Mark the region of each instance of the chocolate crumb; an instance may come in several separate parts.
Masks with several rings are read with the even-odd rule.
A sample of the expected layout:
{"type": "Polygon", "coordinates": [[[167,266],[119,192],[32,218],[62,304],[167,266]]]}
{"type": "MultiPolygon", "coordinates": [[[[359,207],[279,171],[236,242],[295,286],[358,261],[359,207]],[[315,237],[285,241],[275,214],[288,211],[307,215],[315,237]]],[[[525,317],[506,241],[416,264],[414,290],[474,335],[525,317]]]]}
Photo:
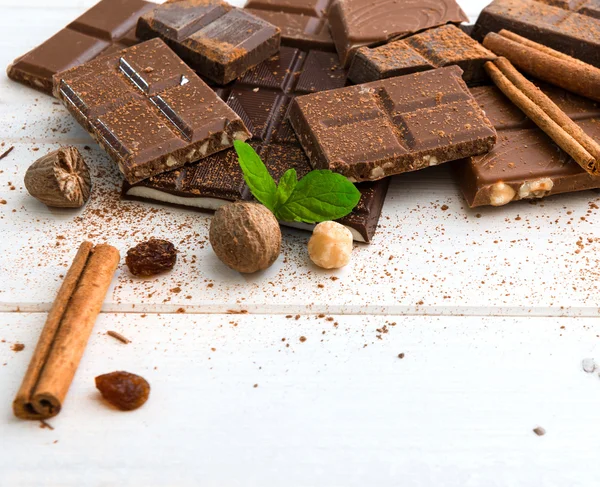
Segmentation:
{"type": "Polygon", "coordinates": [[[44,420],[40,420],[40,428],[43,429],[47,429],[54,430],[54,427],[48,423],[44,420]]]}
{"type": "Polygon", "coordinates": [[[14,150],[14,146],[12,146],[0,155],[0,160],[4,159],[6,157],[14,150]]]}
{"type": "Polygon", "coordinates": [[[305,336],[302,336],[299,338],[300,342],[304,343],[307,339],[305,336]]]}
{"type": "Polygon", "coordinates": [[[401,359],[403,359],[405,357],[405,353],[400,353],[399,355],[398,353],[398,358],[401,359]]]}
{"type": "Polygon", "coordinates": [[[258,386],[258,384],[254,384],[253,387],[253,388],[257,388],[258,386]]]}
{"type": "Polygon", "coordinates": [[[125,337],[117,332],[113,331],[107,331],[106,334],[120,341],[125,344],[131,343],[130,342],[130,340],[125,337]]]}
{"type": "Polygon", "coordinates": [[[15,352],[20,352],[24,350],[25,349],[25,345],[21,343],[16,343],[12,345],[11,350],[15,352]]]}

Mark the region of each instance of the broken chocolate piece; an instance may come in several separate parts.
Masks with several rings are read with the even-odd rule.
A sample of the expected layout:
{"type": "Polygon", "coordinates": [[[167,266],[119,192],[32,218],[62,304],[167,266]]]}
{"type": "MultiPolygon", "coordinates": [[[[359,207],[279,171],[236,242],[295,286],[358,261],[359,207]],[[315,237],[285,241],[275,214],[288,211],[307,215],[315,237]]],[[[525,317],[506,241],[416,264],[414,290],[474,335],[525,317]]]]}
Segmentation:
{"type": "Polygon", "coordinates": [[[139,19],[136,34],[141,39],[161,38],[185,61],[200,74],[219,84],[229,83],[251,68],[278,52],[280,45],[280,29],[245,10],[235,8],[219,0],[180,0],[160,5],[139,19]]]}
{"type": "Polygon", "coordinates": [[[495,55],[454,25],[448,25],[429,30],[422,33],[375,48],[362,47],[357,50],[352,62],[348,75],[351,80],[357,84],[453,65],[458,65],[464,70],[463,78],[468,85],[478,84],[488,79],[482,66],[488,61],[496,59],[495,55]]]}
{"type": "Polygon", "coordinates": [[[489,151],[496,142],[496,133],[470,93],[461,77],[462,71],[457,65],[299,97],[294,100],[290,112],[290,122],[314,169],[328,169],[342,174],[355,182],[381,179],[388,176],[416,170],[489,151]]]}
{"type": "MultiPolygon", "coordinates": [[[[542,130],[537,127],[495,87],[479,87],[471,89],[473,94],[498,132],[498,143],[489,153],[454,163],[456,179],[470,208],[487,205],[501,206],[517,200],[539,198],[546,196],[595,188],[600,188],[600,177],[590,175],[557,146],[542,130]]],[[[544,85],[542,91],[548,96],[591,137],[600,139],[600,104],[557,88],[544,85]]]]}
{"type": "Polygon", "coordinates": [[[54,95],[62,101],[76,119],[100,144],[117,164],[127,180],[132,183],[200,159],[232,146],[234,139],[245,140],[250,136],[241,119],[160,39],[154,39],[109,56],[103,57],[55,76],[54,95]]]}
{"type": "Polygon", "coordinates": [[[355,50],[362,46],[376,46],[392,40],[396,40],[427,29],[450,23],[459,23],[468,21],[468,17],[464,13],[455,0],[404,0],[400,2],[391,2],[387,0],[334,0],[329,12],[329,19],[332,35],[341,61],[344,66],[349,65],[355,50]]]}
{"type": "Polygon", "coordinates": [[[15,60],[6,70],[9,78],[48,94],[52,93],[53,75],[94,59],[99,56],[137,44],[138,40],[133,33],[139,16],[154,8],[155,4],[140,0],[102,0],[59,32],[31,51],[15,60]]]}

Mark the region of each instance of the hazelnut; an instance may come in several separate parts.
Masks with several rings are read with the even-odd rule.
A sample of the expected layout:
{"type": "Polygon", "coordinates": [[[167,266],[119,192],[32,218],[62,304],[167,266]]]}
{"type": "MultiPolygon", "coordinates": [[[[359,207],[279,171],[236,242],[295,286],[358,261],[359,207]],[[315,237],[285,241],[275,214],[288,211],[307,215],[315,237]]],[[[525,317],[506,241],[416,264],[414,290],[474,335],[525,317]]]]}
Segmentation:
{"type": "Polygon", "coordinates": [[[350,262],[351,254],[353,247],[353,239],[352,234],[345,226],[333,221],[326,221],[318,224],[314,229],[313,234],[308,243],[308,252],[311,260],[318,266],[327,269],[335,269],[343,267],[350,262]]]}
{"type": "Polygon", "coordinates": [[[279,224],[273,213],[261,204],[245,202],[234,202],[223,206],[217,210],[210,225],[209,238],[212,248],[219,259],[229,267],[242,273],[253,273],[270,267],[280,254],[281,246],[281,233],[279,224]]]}
{"type": "Polygon", "coordinates": [[[515,198],[516,194],[515,190],[510,186],[501,181],[500,181],[491,186],[490,193],[490,204],[493,206],[502,206],[507,204],[515,198]]]}
{"type": "Polygon", "coordinates": [[[548,178],[543,178],[531,181],[527,181],[522,184],[519,189],[519,196],[521,199],[534,198],[541,198],[549,194],[552,189],[554,185],[552,179],[548,178]]]}
{"type": "Polygon", "coordinates": [[[50,207],[77,208],[82,207],[89,198],[91,190],[91,179],[89,170],[79,151],[74,146],[63,147],[40,158],[31,165],[26,172],[24,182],[29,193],[35,198],[50,207]]]}

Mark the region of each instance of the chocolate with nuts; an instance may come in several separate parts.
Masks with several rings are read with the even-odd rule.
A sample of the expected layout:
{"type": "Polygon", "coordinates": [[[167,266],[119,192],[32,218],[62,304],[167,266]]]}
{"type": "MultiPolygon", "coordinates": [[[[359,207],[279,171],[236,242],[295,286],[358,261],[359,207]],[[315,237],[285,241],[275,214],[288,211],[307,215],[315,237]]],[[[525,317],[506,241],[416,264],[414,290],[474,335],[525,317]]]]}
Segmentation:
{"type": "Polygon", "coordinates": [[[348,75],[349,79],[358,84],[396,76],[414,73],[451,65],[459,65],[463,70],[463,78],[467,84],[471,85],[481,83],[487,79],[483,66],[488,61],[496,59],[495,55],[454,25],[448,25],[429,30],[422,33],[375,48],[363,47],[357,50],[352,62],[348,75]]]}
{"type": "Polygon", "coordinates": [[[135,182],[198,160],[232,146],[234,139],[245,140],[250,136],[241,119],[160,39],[153,39],[110,56],[104,57],[56,75],[54,93],[65,105],[77,120],[107,152],[130,183],[135,182]]]}
{"type": "Polygon", "coordinates": [[[245,10],[235,8],[220,0],[177,0],[160,5],[139,19],[136,34],[141,39],[161,38],[171,46],[176,53],[201,75],[219,84],[229,83],[252,67],[267,59],[278,52],[280,45],[280,32],[279,28],[245,10]]]}
{"type": "MultiPolygon", "coordinates": [[[[334,53],[319,51],[304,52],[296,48],[282,47],[279,54],[249,71],[232,86],[216,88],[232,109],[238,113],[253,133],[253,144],[274,178],[278,180],[287,169],[295,168],[300,178],[311,170],[309,161],[298,142],[286,116],[291,102],[296,95],[343,87],[346,83],[346,74],[334,53]]],[[[162,174],[133,185],[124,184],[123,197],[131,199],[150,200],[206,210],[215,210],[227,202],[252,199],[243,178],[235,151],[230,149],[177,170],[162,174]]],[[[390,180],[384,180],[357,185],[363,196],[354,211],[339,221],[351,231],[355,240],[369,243],[375,233],[390,180]]],[[[307,229],[313,228],[306,224],[292,224],[307,229]]]]}
{"type": "Polygon", "coordinates": [[[488,152],[496,142],[496,133],[470,93],[461,77],[463,72],[457,65],[299,97],[294,100],[290,112],[290,121],[314,169],[328,169],[342,174],[355,182],[377,180],[396,174],[417,170],[465,157],[488,152]]]}
{"type": "MultiPolygon", "coordinates": [[[[478,87],[471,91],[498,132],[498,143],[489,153],[455,162],[454,167],[457,181],[469,206],[473,208],[486,205],[501,206],[517,200],[539,198],[551,195],[595,188],[600,188],[600,176],[591,176],[553,142],[542,130],[537,127],[495,87],[478,87]]],[[[600,104],[557,88],[545,85],[542,90],[548,96],[592,138],[600,139],[600,104]]]]}
{"type": "Polygon", "coordinates": [[[77,148],[71,146],[67,146],[52,152],[35,161],[28,169],[23,180],[30,195],[50,207],[77,208],[83,206],[90,196],[92,183],[89,169],[77,148]]]}

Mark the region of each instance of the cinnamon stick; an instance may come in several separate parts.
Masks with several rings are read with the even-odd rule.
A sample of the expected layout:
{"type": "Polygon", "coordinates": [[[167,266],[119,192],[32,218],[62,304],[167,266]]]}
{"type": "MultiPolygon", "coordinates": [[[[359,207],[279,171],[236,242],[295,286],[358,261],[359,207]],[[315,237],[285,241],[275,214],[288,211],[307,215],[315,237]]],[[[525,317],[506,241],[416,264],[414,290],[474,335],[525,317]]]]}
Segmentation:
{"type": "Polygon", "coordinates": [[[600,175],[600,145],[590,137],[538,88],[521,75],[506,58],[499,58],[495,61],[486,63],[485,68],[493,81],[504,94],[583,168],[592,175],[600,175]]]}
{"type": "Polygon", "coordinates": [[[46,322],[21,386],[13,402],[13,412],[19,418],[37,420],[51,418],[59,413],[83,353],[120,258],[118,250],[109,245],[94,245],[85,241],[80,247],[47,317],[46,322]]]}
{"type": "Polygon", "coordinates": [[[600,69],[577,59],[506,30],[502,30],[498,33],[488,33],[483,42],[484,46],[498,55],[504,57],[521,70],[539,79],[594,100],[600,101],[600,69]]]}

